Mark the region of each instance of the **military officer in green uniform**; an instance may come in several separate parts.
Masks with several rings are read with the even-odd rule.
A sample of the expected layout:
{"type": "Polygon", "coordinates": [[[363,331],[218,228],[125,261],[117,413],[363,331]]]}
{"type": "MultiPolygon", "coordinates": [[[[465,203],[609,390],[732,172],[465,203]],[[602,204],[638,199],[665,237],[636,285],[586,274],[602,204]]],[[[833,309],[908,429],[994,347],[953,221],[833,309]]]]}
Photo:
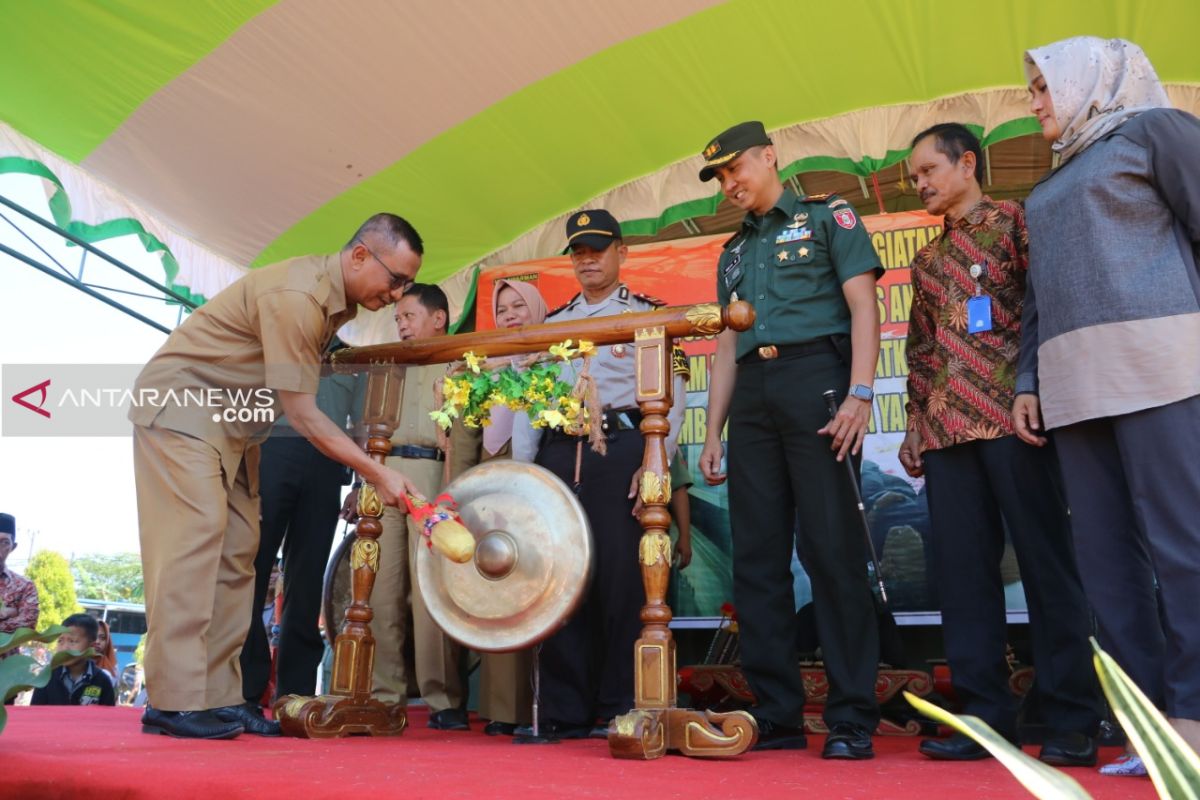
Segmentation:
{"type": "Polygon", "coordinates": [[[802,727],[805,697],[795,648],[791,556],[797,546],[812,583],[815,613],[830,689],[823,716],[830,729],[823,758],[862,759],[873,757],[871,735],[880,717],[874,692],[878,655],[877,625],[866,572],[868,556],[843,458],[858,456],[871,415],[873,377],[880,344],[875,283],[883,269],[860,220],[848,202],[831,195],[799,197],[780,183],[774,147],[760,122],[744,122],[719,135],[705,148],[701,180],[719,179],[724,196],[747,212],[740,231],[726,243],[717,271],[718,298],[723,304],[739,299],[754,305],[757,319],[747,332],[724,331],[719,337],[710,387],[706,440],[699,465],[708,484],[725,481],[721,432],[729,419],[729,505],[733,542],[734,599],[738,611],[743,669],[755,694],[760,749],[799,749],[806,745],[802,727]],[[831,421],[822,393],[835,389],[842,403],[831,421]]]}

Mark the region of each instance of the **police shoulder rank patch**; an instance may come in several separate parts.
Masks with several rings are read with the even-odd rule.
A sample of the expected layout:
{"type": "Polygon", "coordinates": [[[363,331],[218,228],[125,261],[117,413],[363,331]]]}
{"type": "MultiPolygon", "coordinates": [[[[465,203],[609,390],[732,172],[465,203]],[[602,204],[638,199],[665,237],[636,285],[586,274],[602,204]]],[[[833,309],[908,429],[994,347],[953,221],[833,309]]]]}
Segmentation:
{"type": "Polygon", "coordinates": [[[634,292],[633,296],[638,299],[657,307],[665,306],[667,303],[660,299],[644,294],[634,292]]]}
{"type": "Polygon", "coordinates": [[[672,350],[672,371],[674,375],[682,375],[685,381],[689,380],[690,376],[690,367],[687,355],[681,347],[675,346],[672,350]]]}
{"type": "Polygon", "coordinates": [[[833,215],[834,219],[839,226],[848,230],[853,229],[857,223],[857,218],[853,211],[847,208],[834,211],[833,215]]]}
{"type": "Polygon", "coordinates": [[[577,294],[566,302],[558,307],[551,310],[547,313],[547,318],[566,310],[575,304],[578,299],[580,298],[581,294],[577,294]]]}

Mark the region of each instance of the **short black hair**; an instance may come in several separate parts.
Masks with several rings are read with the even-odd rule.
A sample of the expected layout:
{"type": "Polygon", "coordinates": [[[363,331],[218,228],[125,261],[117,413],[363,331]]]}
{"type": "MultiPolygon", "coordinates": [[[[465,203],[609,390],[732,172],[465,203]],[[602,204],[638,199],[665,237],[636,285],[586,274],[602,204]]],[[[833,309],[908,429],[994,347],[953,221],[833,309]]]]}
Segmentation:
{"type": "Polygon", "coordinates": [[[357,241],[361,240],[364,235],[371,233],[384,241],[392,248],[398,247],[401,241],[407,242],[412,251],[418,255],[424,255],[423,241],[413,226],[405,219],[397,215],[385,212],[381,212],[372,216],[363,223],[343,249],[348,249],[357,241]]]}
{"type": "Polygon", "coordinates": [[[99,634],[99,625],[96,619],[90,615],[85,613],[70,614],[62,623],[63,627],[80,627],[88,637],[89,642],[96,642],[99,634]]]}
{"type": "Polygon", "coordinates": [[[935,137],[935,149],[946,156],[951,164],[956,164],[967,151],[975,154],[975,178],[981,187],[984,182],[984,170],[982,148],[979,140],[966,126],[959,123],[940,123],[920,132],[913,139],[910,146],[914,149],[921,140],[931,136],[935,137]]]}
{"type": "Polygon", "coordinates": [[[431,313],[439,310],[445,312],[448,329],[450,318],[448,299],[444,291],[436,285],[432,284],[414,283],[403,293],[402,297],[415,296],[421,304],[431,313]]]}

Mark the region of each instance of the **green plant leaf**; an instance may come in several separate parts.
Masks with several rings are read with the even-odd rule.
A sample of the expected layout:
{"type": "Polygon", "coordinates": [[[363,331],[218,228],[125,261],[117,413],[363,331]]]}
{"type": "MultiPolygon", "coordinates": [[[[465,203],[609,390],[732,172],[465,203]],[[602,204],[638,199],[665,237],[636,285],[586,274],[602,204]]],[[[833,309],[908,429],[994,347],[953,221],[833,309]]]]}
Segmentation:
{"type": "Polygon", "coordinates": [[[10,649],[23,646],[31,642],[50,643],[54,642],[67,629],[59,625],[54,625],[39,633],[29,628],[19,628],[11,633],[0,633],[0,652],[5,652],[10,649]]]}
{"type": "Polygon", "coordinates": [[[1031,793],[1044,800],[1059,800],[1063,798],[1085,800],[1091,797],[1078,782],[1063,772],[1041,762],[1020,750],[980,719],[969,715],[956,715],[906,691],[905,699],[925,716],[951,727],[969,737],[988,750],[1031,793]]]}
{"type": "Polygon", "coordinates": [[[1103,690],[1120,724],[1133,743],[1161,797],[1186,800],[1200,799],[1200,759],[1154,705],[1148,699],[1114,660],[1091,638],[1094,654],[1094,663],[1103,690]]]}

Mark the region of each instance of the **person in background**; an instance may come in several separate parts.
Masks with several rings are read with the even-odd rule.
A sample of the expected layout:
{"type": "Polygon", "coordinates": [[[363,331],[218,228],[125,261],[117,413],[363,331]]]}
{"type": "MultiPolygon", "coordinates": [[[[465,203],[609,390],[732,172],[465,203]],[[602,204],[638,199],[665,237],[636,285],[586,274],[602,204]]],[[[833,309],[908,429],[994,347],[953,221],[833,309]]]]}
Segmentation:
{"type": "MultiPolygon", "coordinates": [[[[490,722],[483,729],[486,735],[512,735],[517,727],[531,723],[531,654],[529,649],[510,653],[482,653],[481,660],[479,715],[490,722]]],[[[451,481],[474,465],[488,460],[511,458],[514,412],[503,406],[492,406],[490,413],[491,424],[483,428],[469,428],[457,420],[450,432],[450,475],[451,481]]],[[[546,304],[533,282],[503,279],[495,283],[493,297],[493,317],[499,330],[543,323],[548,312],[546,304]]]]}
{"type": "MultiPolygon", "coordinates": [[[[1035,448],[1015,437],[1010,417],[1026,281],[1028,242],[1022,205],[1012,200],[994,201],[982,193],[983,157],[979,140],[963,125],[944,122],[916,135],[910,161],[920,197],[929,213],[944,216],[944,232],[918,252],[912,263],[912,300],[908,339],[908,430],[898,457],[910,477],[926,477],[936,581],[940,595],[945,647],[955,693],[966,713],[980,718],[1008,739],[1017,741],[1017,700],[1008,686],[1006,607],[1000,567],[1008,529],[1018,561],[1028,608],[1038,706],[1047,730],[1038,758],[1055,766],[1090,766],[1096,763],[1101,706],[1089,642],[1090,614],[1074,559],[1070,521],[1053,448],[1035,448]]],[[[988,751],[963,734],[921,742],[920,752],[933,759],[974,760],[989,757],[988,751]]]]}
{"type": "Polygon", "coordinates": [[[116,653],[112,640],[108,623],[103,620],[97,620],[98,630],[96,641],[93,648],[97,654],[93,659],[96,665],[112,682],[115,688],[118,682],[117,675],[118,671],[116,653]]]}
{"type": "MultiPolygon", "coordinates": [[[[11,515],[0,512],[0,604],[0,632],[11,633],[22,627],[32,629],[36,625],[39,613],[39,605],[36,586],[29,580],[7,567],[7,559],[16,546],[16,533],[15,518],[11,515]]],[[[15,648],[5,652],[0,652],[0,661],[15,652],[15,648]]]]}
{"type": "MultiPolygon", "coordinates": [[[[116,705],[114,683],[97,667],[92,659],[81,655],[66,662],[54,670],[47,685],[34,690],[30,705],[116,705]]],[[[66,630],[58,639],[56,649],[60,652],[68,651],[82,653],[95,646],[99,629],[97,620],[88,614],[81,613],[69,616],[61,623],[66,630]]]]}
{"type": "MultiPolygon", "coordinates": [[[[1024,58],[1032,109],[1061,163],[1035,186],[1026,203],[1030,266],[1013,414],[1017,434],[1028,443],[1045,447],[1049,430],[1058,452],[1071,513],[1079,569],[1105,647],[1194,749],[1200,749],[1200,616],[1196,612],[1196,591],[1200,583],[1200,332],[1200,157],[1200,119],[1172,107],[1150,61],[1138,46],[1125,40],[1076,37],[1027,51],[1024,58]]],[[[1135,775],[1145,768],[1131,754],[1102,772],[1135,775]]]]}

